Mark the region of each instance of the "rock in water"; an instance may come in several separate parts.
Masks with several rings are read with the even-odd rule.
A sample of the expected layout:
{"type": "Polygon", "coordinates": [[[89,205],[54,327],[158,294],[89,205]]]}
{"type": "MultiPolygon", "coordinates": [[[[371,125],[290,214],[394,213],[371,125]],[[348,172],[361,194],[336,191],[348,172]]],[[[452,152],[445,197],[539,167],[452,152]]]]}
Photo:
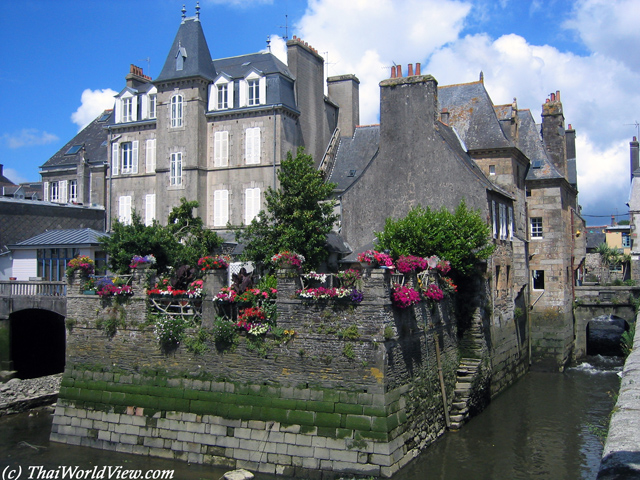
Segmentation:
{"type": "Polygon", "coordinates": [[[254,475],[250,472],[246,470],[242,469],[238,469],[233,471],[228,472],[223,475],[222,479],[227,480],[246,480],[253,479],[254,475]]]}

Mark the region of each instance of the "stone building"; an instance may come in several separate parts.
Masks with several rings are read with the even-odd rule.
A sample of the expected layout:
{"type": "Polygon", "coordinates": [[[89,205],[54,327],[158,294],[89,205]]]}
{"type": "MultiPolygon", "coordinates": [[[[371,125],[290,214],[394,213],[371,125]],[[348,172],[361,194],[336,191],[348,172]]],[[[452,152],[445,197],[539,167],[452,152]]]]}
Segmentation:
{"type": "Polygon", "coordinates": [[[115,97],[114,109],[98,118],[41,167],[47,198],[58,202],[75,201],[105,206],[108,222],[115,218],[128,222],[134,209],[148,225],[155,219],[163,222],[182,197],[199,202],[198,214],[209,228],[224,231],[228,223],[240,225],[249,223],[261,209],[266,189],[277,185],[276,173],[282,159],[302,145],[319,166],[330,140],[342,130],[350,134],[358,120],[358,79],[351,75],[328,78],[328,97],[324,93],[324,60],[315,49],[296,37],[287,42],[287,65],[269,51],[213,60],[202,28],[198,6],[195,16],[186,18],[184,9],[181,23],[161,72],[154,80],[133,64],[126,78],[126,85],[115,97]]]}

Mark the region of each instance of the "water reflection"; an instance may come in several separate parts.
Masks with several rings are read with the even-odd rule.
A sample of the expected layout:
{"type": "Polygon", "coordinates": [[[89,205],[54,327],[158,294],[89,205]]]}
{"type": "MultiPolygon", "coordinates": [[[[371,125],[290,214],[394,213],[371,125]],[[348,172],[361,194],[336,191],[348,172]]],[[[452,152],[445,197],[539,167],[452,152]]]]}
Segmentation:
{"type": "MultiPolygon", "coordinates": [[[[564,373],[530,373],[493,401],[485,412],[471,420],[461,431],[447,433],[411,464],[395,476],[393,480],[520,480],[539,479],[560,480],[595,480],[602,450],[598,429],[605,425],[615,402],[614,395],[619,386],[618,372],[623,362],[618,358],[594,357],[564,373]]],[[[61,465],[76,465],[85,468],[120,465],[127,469],[173,469],[177,480],[217,479],[227,470],[175,461],[116,453],[52,443],[48,441],[51,424],[51,413],[45,409],[34,412],[0,418],[0,472],[7,465],[17,466],[42,465],[48,468],[56,468],[61,465]]],[[[271,480],[272,476],[256,475],[257,480],[271,480]]]]}

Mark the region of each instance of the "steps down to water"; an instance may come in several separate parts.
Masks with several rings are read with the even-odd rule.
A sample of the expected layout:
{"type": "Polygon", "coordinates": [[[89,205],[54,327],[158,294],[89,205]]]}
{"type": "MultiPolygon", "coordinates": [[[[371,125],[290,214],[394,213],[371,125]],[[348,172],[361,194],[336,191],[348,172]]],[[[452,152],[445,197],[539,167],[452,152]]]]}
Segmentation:
{"type": "Polygon", "coordinates": [[[452,430],[457,430],[465,423],[469,416],[469,402],[472,384],[482,360],[473,358],[462,358],[457,371],[457,379],[454,392],[454,396],[450,416],[450,424],[449,428],[452,430]]]}

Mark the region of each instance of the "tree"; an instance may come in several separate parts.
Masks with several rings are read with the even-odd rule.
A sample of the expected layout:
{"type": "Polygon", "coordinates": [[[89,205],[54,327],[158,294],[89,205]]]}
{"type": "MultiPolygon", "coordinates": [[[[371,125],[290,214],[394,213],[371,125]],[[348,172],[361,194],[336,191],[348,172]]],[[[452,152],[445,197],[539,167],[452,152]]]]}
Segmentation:
{"type": "Polygon", "coordinates": [[[139,215],[134,210],[130,224],[124,224],[117,220],[113,223],[111,235],[102,239],[102,245],[109,258],[109,266],[111,271],[118,273],[128,273],[131,260],[134,255],[142,255],[153,254],[156,259],[156,267],[159,272],[164,272],[170,267],[178,267],[185,264],[195,266],[200,257],[213,253],[222,244],[222,239],[214,232],[205,228],[201,218],[193,216],[193,210],[198,207],[198,202],[194,201],[189,202],[185,198],[181,198],[181,204],[173,208],[168,217],[168,223],[165,227],[156,222],[149,226],[145,225],[139,215]]]}
{"type": "Polygon", "coordinates": [[[388,218],[382,232],[376,233],[377,243],[376,247],[380,250],[389,250],[392,256],[397,258],[402,255],[415,255],[425,257],[435,255],[450,262],[453,269],[462,275],[470,275],[478,261],[488,258],[496,247],[490,242],[490,228],[483,220],[479,211],[469,210],[463,200],[452,214],[444,207],[437,211],[419,206],[412,208],[404,218],[396,220],[388,218]]]}
{"type": "Polygon", "coordinates": [[[295,159],[289,151],[278,173],[280,187],[276,190],[270,187],[265,194],[265,208],[248,226],[235,228],[236,240],[245,244],[244,257],[257,262],[265,262],[280,251],[291,250],[303,255],[306,259],[305,266],[316,267],[327,257],[326,238],[337,218],[333,211],[335,201],[329,200],[335,184],[325,183],[321,173],[314,168],[312,156],[304,154],[304,149],[299,147],[295,159]]]}

